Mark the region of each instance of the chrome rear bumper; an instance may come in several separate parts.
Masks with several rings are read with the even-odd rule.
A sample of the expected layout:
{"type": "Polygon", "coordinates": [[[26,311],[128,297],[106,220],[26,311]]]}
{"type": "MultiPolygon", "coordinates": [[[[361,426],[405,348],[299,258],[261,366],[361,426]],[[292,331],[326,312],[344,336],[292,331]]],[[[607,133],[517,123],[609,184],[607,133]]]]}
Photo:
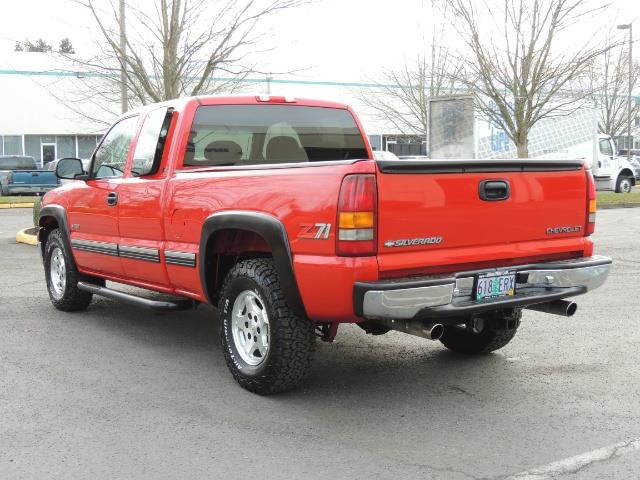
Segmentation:
{"type": "Polygon", "coordinates": [[[417,277],[374,282],[357,282],[354,287],[354,309],[357,315],[367,319],[394,319],[437,318],[463,316],[495,309],[523,307],[530,305],[557,300],[582,294],[601,286],[608,276],[612,262],[610,258],[602,256],[594,256],[586,258],[526,265],[503,267],[454,273],[440,276],[417,277]],[[475,300],[473,294],[476,275],[483,272],[506,271],[516,271],[516,287],[514,296],[475,300]]]}

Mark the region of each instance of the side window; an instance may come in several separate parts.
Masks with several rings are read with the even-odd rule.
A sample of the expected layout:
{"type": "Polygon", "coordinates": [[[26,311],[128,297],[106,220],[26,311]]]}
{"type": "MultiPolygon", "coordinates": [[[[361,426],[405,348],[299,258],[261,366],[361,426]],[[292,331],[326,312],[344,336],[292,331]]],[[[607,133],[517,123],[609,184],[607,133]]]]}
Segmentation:
{"type": "Polygon", "coordinates": [[[605,154],[603,155],[613,156],[613,151],[611,146],[611,142],[607,139],[600,139],[599,144],[600,153],[605,154]]]}
{"type": "Polygon", "coordinates": [[[95,152],[91,175],[92,178],[99,178],[122,177],[124,173],[124,169],[132,140],[135,134],[138,120],[138,116],[133,116],[124,119],[113,126],[106,135],[101,144],[95,152]]]}
{"type": "Polygon", "coordinates": [[[135,148],[131,170],[131,173],[136,176],[142,176],[152,174],[156,172],[159,166],[171,120],[171,115],[167,114],[169,110],[167,107],[161,107],[149,113],[145,119],[135,148]]]}

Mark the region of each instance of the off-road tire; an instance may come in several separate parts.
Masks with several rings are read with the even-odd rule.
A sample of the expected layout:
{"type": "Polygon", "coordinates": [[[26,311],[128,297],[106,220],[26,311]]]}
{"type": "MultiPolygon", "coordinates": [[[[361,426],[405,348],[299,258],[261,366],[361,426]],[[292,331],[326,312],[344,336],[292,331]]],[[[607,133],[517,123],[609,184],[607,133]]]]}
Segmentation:
{"type": "Polygon", "coordinates": [[[78,311],[86,309],[89,305],[93,296],[92,294],[78,289],[78,282],[85,279],[78,271],[73,260],[62,239],[62,234],[59,229],[54,229],[48,235],[44,252],[44,267],[48,293],[54,307],[59,310],[66,311],[78,311]],[[56,293],[52,286],[51,273],[51,258],[52,254],[57,247],[62,251],[65,262],[66,281],[63,293],[60,295],[56,293]]]}
{"type": "Polygon", "coordinates": [[[630,193],[632,189],[633,184],[633,180],[630,177],[626,176],[620,176],[617,181],[616,186],[616,190],[614,190],[618,193],[630,193]]]}
{"type": "Polygon", "coordinates": [[[485,328],[479,333],[475,333],[467,329],[451,326],[446,326],[443,335],[440,339],[441,343],[449,349],[456,352],[470,355],[485,354],[495,351],[505,346],[513,339],[517,332],[522,314],[522,310],[515,310],[511,313],[502,315],[496,313],[491,320],[485,323],[485,328]],[[507,324],[514,328],[506,328],[507,324]],[[501,327],[495,326],[502,323],[501,327]]]}
{"type": "Polygon", "coordinates": [[[290,390],[300,385],[306,378],[309,372],[315,348],[315,338],[314,325],[309,319],[298,316],[291,310],[281,286],[273,260],[269,258],[244,259],[233,266],[225,278],[222,288],[218,307],[221,321],[220,334],[225,360],[235,380],[245,389],[258,394],[267,395],[290,390]],[[242,359],[235,346],[232,329],[232,314],[234,302],[238,295],[248,290],[255,292],[263,303],[269,319],[269,347],[264,359],[256,366],[249,365],[242,359]]]}

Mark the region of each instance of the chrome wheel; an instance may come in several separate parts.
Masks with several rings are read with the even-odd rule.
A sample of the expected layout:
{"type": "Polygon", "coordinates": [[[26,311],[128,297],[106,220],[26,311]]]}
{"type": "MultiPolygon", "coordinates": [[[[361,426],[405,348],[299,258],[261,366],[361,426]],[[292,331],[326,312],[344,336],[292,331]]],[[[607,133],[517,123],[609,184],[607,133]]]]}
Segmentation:
{"type": "Polygon", "coordinates": [[[632,186],[631,185],[631,181],[627,178],[625,178],[620,181],[620,188],[619,188],[621,193],[629,193],[631,190],[632,186]]]}
{"type": "Polygon", "coordinates": [[[252,366],[257,366],[266,358],[269,348],[269,321],[267,312],[263,301],[256,292],[249,290],[245,290],[238,295],[235,300],[232,311],[232,334],[235,348],[243,361],[252,366]]]}
{"type": "Polygon", "coordinates": [[[55,297],[60,298],[64,295],[66,284],[66,271],[64,255],[60,248],[56,247],[53,251],[50,258],[50,285],[55,297]]]}

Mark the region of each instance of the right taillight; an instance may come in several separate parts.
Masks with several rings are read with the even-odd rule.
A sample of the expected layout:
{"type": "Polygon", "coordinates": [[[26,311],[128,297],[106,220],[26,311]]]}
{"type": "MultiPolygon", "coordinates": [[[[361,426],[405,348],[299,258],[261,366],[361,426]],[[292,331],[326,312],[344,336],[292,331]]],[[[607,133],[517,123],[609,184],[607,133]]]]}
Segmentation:
{"type": "Polygon", "coordinates": [[[377,191],[375,175],[371,174],[353,174],[345,177],[342,182],[338,203],[338,228],[336,244],[336,251],[339,256],[368,256],[376,254],[377,191]]]}
{"type": "Polygon", "coordinates": [[[586,222],[585,235],[589,235],[593,234],[595,229],[596,211],[596,189],[594,180],[592,175],[591,170],[588,169],[584,172],[586,173],[587,187],[587,203],[586,222]]]}

